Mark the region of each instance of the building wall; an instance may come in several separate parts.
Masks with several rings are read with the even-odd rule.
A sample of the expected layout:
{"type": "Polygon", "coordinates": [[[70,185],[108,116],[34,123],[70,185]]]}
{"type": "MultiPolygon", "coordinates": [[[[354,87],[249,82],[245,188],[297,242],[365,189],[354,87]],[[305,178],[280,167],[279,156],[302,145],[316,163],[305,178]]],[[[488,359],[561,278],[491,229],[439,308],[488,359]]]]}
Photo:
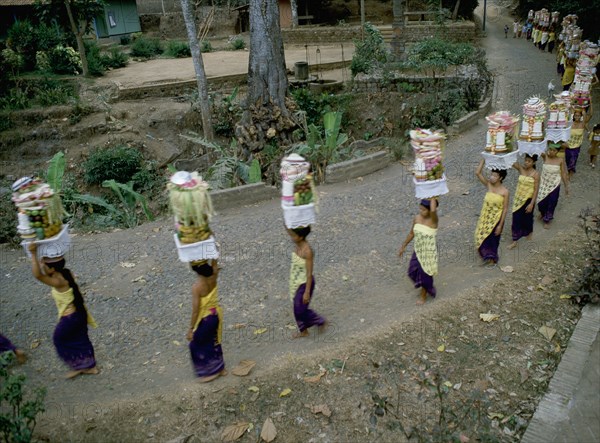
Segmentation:
{"type": "Polygon", "coordinates": [[[280,20],[280,28],[284,29],[292,27],[292,16],[291,5],[290,0],[279,0],[280,20]]]}

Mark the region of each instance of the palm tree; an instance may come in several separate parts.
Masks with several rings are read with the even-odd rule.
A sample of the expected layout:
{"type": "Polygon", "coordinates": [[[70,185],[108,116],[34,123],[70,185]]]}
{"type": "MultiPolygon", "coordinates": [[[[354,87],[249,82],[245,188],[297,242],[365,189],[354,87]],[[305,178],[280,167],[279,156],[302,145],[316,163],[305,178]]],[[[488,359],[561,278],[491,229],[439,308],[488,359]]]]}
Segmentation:
{"type": "Polygon", "coordinates": [[[194,9],[189,0],[180,0],[184,19],[188,36],[197,82],[202,125],[204,136],[207,140],[214,140],[214,134],[212,124],[208,93],[208,86],[201,52],[197,37],[194,9]]]}

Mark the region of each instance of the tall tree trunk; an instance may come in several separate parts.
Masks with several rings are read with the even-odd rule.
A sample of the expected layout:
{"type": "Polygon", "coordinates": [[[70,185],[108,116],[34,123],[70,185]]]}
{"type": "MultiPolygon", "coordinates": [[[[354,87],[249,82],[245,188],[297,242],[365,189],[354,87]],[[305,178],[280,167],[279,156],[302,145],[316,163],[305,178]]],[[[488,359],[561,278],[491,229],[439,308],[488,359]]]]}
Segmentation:
{"type": "Polygon", "coordinates": [[[392,53],[396,61],[404,61],[406,57],[406,38],[405,34],[406,32],[404,12],[405,12],[405,0],[393,0],[393,37],[391,43],[392,53]]]}
{"type": "Polygon", "coordinates": [[[277,0],[250,0],[250,47],[248,77],[248,104],[266,104],[270,102],[284,109],[288,83],[286,72],[283,42],[281,34],[279,18],[279,9],[277,0]]]}
{"type": "Polygon", "coordinates": [[[457,0],[456,2],[452,16],[452,20],[456,20],[458,16],[459,9],[461,1],[462,0],[457,0]]]}
{"type": "Polygon", "coordinates": [[[82,30],[76,22],[72,12],[70,0],[66,0],[64,1],[72,31],[75,35],[78,49],[82,65],[83,76],[89,76],[89,71],[88,64],[85,50],[85,46],[83,40],[83,33],[86,27],[84,26],[82,30]]]}
{"type": "Polygon", "coordinates": [[[296,28],[299,24],[298,19],[298,15],[297,0],[290,0],[291,11],[292,23],[292,28],[296,28]]]}
{"type": "Polygon", "coordinates": [[[239,145],[247,153],[261,151],[268,141],[277,141],[277,145],[285,145],[290,143],[291,132],[296,126],[287,107],[286,99],[288,84],[279,18],[279,9],[277,0],[250,0],[250,47],[248,77],[248,92],[242,118],[236,128],[236,134],[239,145]]]}
{"type": "Polygon", "coordinates": [[[201,52],[197,37],[194,11],[189,0],[180,0],[185,23],[196,76],[199,98],[199,103],[204,137],[208,140],[213,140],[214,136],[212,124],[208,93],[208,86],[201,52]]]}

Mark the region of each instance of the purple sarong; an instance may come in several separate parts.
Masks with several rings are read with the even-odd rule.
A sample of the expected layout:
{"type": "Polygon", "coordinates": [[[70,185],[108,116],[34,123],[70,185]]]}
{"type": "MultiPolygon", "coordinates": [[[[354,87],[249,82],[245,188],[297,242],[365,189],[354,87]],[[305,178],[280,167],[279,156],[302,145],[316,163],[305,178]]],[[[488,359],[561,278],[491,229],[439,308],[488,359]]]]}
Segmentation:
{"type": "Polygon", "coordinates": [[[207,377],[217,374],[223,370],[225,366],[224,364],[223,355],[221,344],[217,344],[218,335],[219,318],[215,310],[214,314],[203,318],[194,333],[193,338],[189,345],[192,362],[196,376],[201,377],[207,377]]]}
{"type": "Polygon", "coordinates": [[[409,265],[408,271],[408,275],[414,283],[415,288],[423,287],[427,292],[427,293],[433,297],[435,297],[437,292],[434,286],[433,281],[433,277],[427,274],[423,269],[417,257],[416,252],[413,252],[409,265]]]}
{"type": "Polygon", "coordinates": [[[567,170],[570,172],[576,172],[576,166],[578,158],[580,151],[580,147],[576,148],[569,148],[565,150],[565,161],[567,166],[567,170]]]}
{"type": "Polygon", "coordinates": [[[87,316],[85,311],[77,311],[69,315],[61,317],[55,329],[53,336],[53,341],[57,352],[60,358],[73,370],[81,370],[94,368],[96,364],[93,346],[88,337],[87,316]]]}
{"type": "Polygon", "coordinates": [[[1,334],[0,335],[0,354],[1,354],[8,351],[13,351],[13,353],[16,349],[16,348],[10,340],[1,334]]]}
{"type": "Polygon", "coordinates": [[[490,234],[484,240],[480,246],[479,245],[478,251],[483,260],[492,260],[497,263],[498,259],[498,249],[501,237],[501,235],[496,236],[495,231],[499,224],[499,222],[494,228],[490,234]]]}
{"type": "Polygon", "coordinates": [[[303,297],[305,291],[306,285],[305,283],[301,284],[297,289],[293,300],[294,306],[294,315],[299,331],[302,332],[315,325],[320,326],[326,323],[326,319],[308,307],[313,298],[313,294],[315,287],[315,280],[313,276],[310,294],[310,299],[308,304],[304,304],[303,297]]]}
{"type": "Polygon", "coordinates": [[[542,216],[544,223],[549,223],[553,219],[554,211],[557,205],[559,199],[560,189],[560,184],[549,194],[542,200],[538,204],[538,208],[542,216]]]}
{"type": "Polygon", "coordinates": [[[516,241],[523,237],[527,237],[529,235],[533,232],[534,212],[528,213],[526,211],[527,206],[531,203],[531,199],[528,199],[521,208],[520,208],[512,214],[512,237],[513,241],[516,241]]]}

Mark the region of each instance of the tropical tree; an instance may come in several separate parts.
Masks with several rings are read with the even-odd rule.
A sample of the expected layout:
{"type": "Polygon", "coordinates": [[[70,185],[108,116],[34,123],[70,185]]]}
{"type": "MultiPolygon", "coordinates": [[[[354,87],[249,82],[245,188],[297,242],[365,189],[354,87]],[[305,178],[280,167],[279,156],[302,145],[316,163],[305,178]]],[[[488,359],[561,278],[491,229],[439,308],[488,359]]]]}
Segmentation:
{"type": "Polygon", "coordinates": [[[295,28],[299,25],[298,19],[298,15],[297,0],[290,0],[291,11],[292,23],[292,27],[295,28]]]}
{"type": "Polygon", "coordinates": [[[248,156],[262,150],[267,143],[285,145],[290,143],[291,132],[296,126],[286,102],[288,83],[285,63],[283,42],[281,34],[279,18],[279,9],[277,0],[250,0],[249,14],[250,18],[250,47],[248,77],[248,91],[241,120],[236,127],[236,135],[239,145],[248,156]]]}
{"type": "Polygon", "coordinates": [[[82,72],[84,76],[88,76],[89,72],[83,37],[92,30],[92,25],[95,18],[103,13],[104,3],[102,0],[50,0],[48,1],[36,0],[36,8],[41,20],[47,23],[57,22],[62,22],[61,18],[66,13],[68,26],[75,37],[77,45],[77,49],[82,63],[82,72]]]}
{"type": "Polygon", "coordinates": [[[208,140],[213,140],[214,136],[212,124],[208,93],[208,86],[201,52],[197,37],[194,9],[189,0],[180,0],[184,19],[188,36],[196,77],[198,90],[199,102],[204,137],[208,140]]]}

